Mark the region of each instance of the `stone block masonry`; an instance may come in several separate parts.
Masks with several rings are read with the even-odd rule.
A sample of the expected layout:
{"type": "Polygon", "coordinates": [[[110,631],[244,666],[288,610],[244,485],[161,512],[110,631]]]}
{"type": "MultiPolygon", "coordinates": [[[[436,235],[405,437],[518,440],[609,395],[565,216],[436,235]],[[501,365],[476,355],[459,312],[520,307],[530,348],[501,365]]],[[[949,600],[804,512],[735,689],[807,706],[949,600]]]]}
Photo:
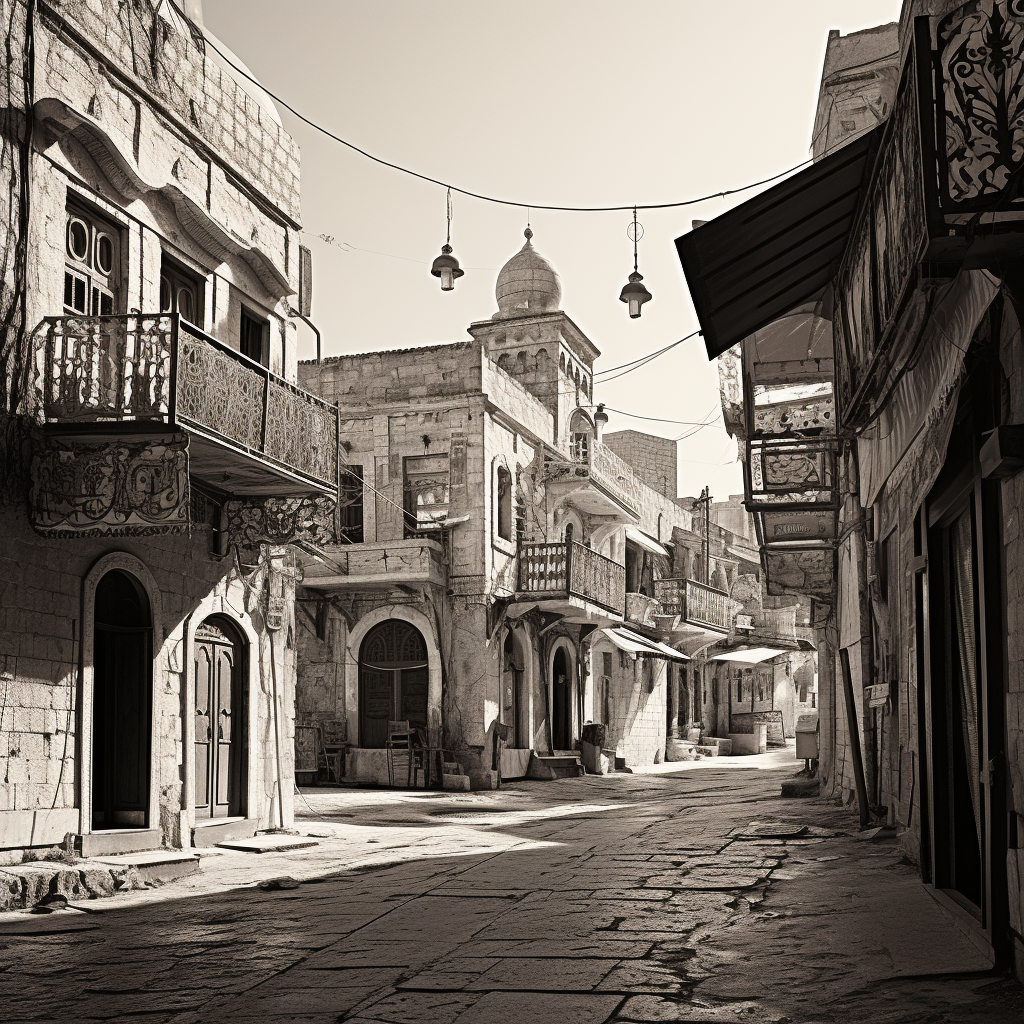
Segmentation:
{"type": "Polygon", "coordinates": [[[656,491],[674,501],[677,495],[677,443],[673,440],[633,430],[626,430],[603,434],[604,443],[631,466],[641,480],[656,491]]]}

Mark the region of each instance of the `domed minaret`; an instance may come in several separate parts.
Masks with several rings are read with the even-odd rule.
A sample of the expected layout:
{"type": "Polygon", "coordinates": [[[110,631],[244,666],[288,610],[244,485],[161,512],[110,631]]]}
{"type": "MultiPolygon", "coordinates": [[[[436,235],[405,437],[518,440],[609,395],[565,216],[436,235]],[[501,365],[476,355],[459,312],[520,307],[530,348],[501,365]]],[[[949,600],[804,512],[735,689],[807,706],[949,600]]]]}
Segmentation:
{"type": "Polygon", "coordinates": [[[560,278],[555,269],[532,245],[533,231],[527,226],[523,247],[506,262],[498,274],[495,289],[498,310],[490,320],[471,324],[469,333],[482,343],[489,358],[518,381],[547,407],[554,417],[553,443],[564,443],[569,419],[577,406],[591,406],[593,363],[600,352],[560,308],[562,293],[560,278]]]}
{"type": "Polygon", "coordinates": [[[498,275],[495,288],[498,311],[491,318],[497,320],[558,311],[561,298],[561,283],[557,273],[548,261],[535,250],[532,244],[533,230],[528,226],[524,233],[526,241],[521,250],[504,264],[498,275]]]}

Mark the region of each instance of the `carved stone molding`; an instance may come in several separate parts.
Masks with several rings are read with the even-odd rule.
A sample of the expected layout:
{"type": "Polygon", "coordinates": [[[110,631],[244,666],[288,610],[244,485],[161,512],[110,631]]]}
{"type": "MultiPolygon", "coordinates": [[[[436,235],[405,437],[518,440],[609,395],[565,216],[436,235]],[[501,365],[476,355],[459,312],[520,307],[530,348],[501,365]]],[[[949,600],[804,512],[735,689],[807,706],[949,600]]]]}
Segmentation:
{"type": "Polygon", "coordinates": [[[36,445],[31,468],[30,513],[35,530],[51,536],[143,536],[187,531],[189,524],[189,489],[186,439],[176,434],[148,440],[77,439],[47,438],[36,445]]]}
{"type": "Polygon", "coordinates": [[[260,543],[285,544],[301,540],[320,545],[332,543],[335,498],[323,496],[297,497],[271,497],[260,499],[230,500],[224,505],[229,543],[252,545],[260,543]]]}

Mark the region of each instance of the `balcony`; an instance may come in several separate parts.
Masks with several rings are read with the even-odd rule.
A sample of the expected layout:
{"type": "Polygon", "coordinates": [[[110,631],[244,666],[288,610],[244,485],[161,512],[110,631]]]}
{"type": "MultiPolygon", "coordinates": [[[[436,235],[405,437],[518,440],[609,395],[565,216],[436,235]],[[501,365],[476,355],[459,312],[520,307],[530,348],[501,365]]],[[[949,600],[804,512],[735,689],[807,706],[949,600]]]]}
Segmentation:
{"type": "Polygon", "coordinates": [[[235,497],[296,496],[337,493],[339,409],[294,385],[175,315],[138,314],[98,317],[60,316],[45,319],[44,361],[40,369],[44,421],[53,431],[65,434],[143,435],[182,429],[188,434],[188,473],[218,493],[235,497]]]}
{"type": "Polygon", "coordinates": [[[731,632],[734,619],[734,603],[725,592],[690,579],[674,578],[655,581],[656,600],[661,604],[665,615],[676,616],[686,625],[722,633],[731,632]]]}
{"type": "Polygon", "coordinates": [[[415,538],[405,540],[359,544],[338,544],[326,546],[318,556],[303,555],[303,585],[312,589],[336,591],[352,590],[365,591],[384,590],[403,585],[428,583],[437,585],[444,583],[443,551],[438,541],[415,538]]]}
{"type": "Polygon", "coordinates": [[[626,619],[636,624],[653,628],[657,626],[656,618],[664,613],[661,604],[656,600],[644,594],[638,593],[626,593],[625,615],[626,619]]]}
{"type": "Polygon", "coordinates": [[[637,523],[642,502],[641,484],[628,464],[602,443],[589,439],[586,444],[574,446],[571,459],[564,459],[556,455],[547,460],[545,470],[548,491],[560,499],[571,493],[575,505],[588,514],[612,516],[621,521],[637,523]]]}
{"type": "Polygon", "coordinates": [[[520,548],[517,599],[561,603],[578,609],[580,601],[592,605],[621,617],[625,610],[625,567],[581,544],[560,542],[524,544],[520,548]]]}

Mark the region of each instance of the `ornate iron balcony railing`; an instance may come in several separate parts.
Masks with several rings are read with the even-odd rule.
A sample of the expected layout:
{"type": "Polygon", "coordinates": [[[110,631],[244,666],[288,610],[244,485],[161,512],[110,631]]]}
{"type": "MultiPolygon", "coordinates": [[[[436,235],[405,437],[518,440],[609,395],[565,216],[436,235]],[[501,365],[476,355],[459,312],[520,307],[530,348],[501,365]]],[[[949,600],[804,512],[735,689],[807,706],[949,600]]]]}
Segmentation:
{"type": "Polygon", "coordinates": [[[323,490],[338,490],[339,409],[294,385],[178,317],[164,314],[132,314],[94,317],[66,316],[46,318],[41,377],[43,415],[48,424],[149,423],[181,428],[266,463],[323,490]]]}
{"type": "Polygon", "coordinates": [[[625,608],[625,567],[579,543],[527,543],[520,546],[518,589],[520,593],[550,597],[567,596],[577,597],[622,616],[625,608]]]}
{"type": "Polygon", "coordinates": [[[690,579],[672,578],[655,581],[655,598],[661,604],[666,615],[679,615],[686,623],[726,632],[732,629],[734,618],[734,603],[725,592],[690,579]]]}

